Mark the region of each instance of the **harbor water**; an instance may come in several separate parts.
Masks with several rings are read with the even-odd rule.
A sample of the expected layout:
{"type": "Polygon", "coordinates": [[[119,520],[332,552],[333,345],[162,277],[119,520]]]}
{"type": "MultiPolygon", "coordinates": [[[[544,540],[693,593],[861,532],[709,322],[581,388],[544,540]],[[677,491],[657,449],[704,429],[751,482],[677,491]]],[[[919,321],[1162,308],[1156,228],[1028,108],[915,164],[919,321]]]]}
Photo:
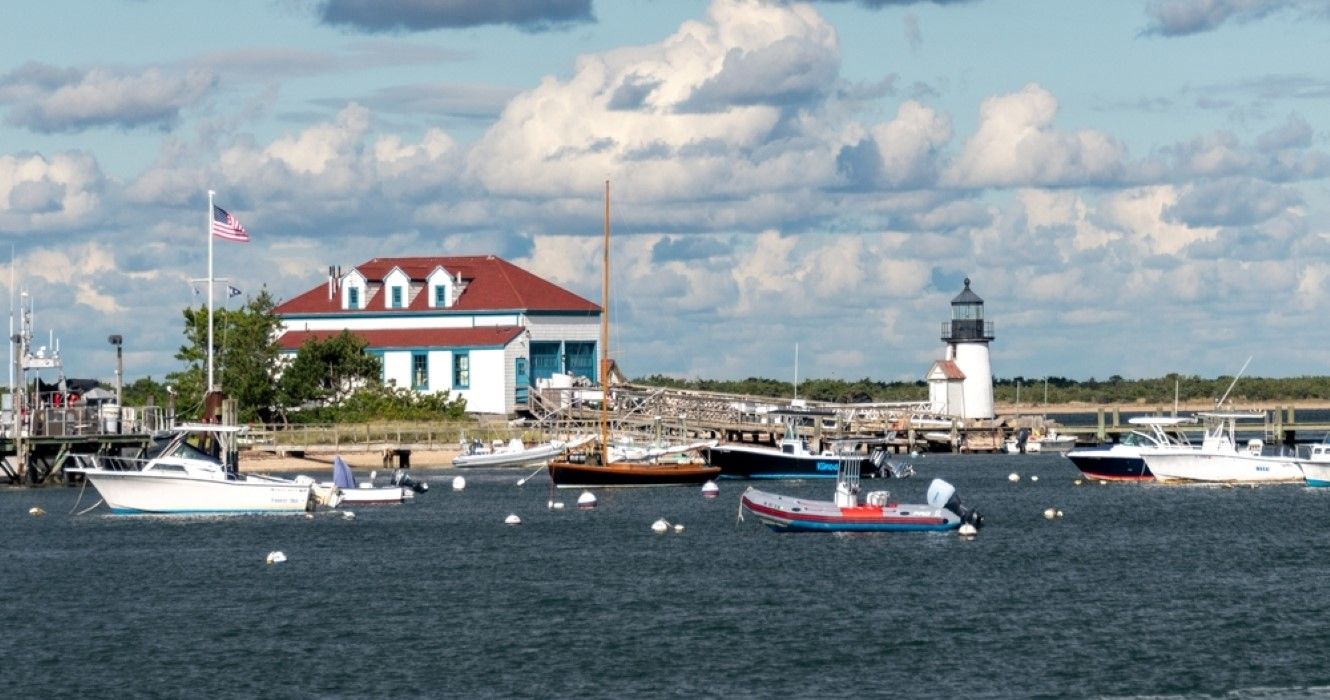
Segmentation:
{"type": "MultiPolygon", "coordinates": [[[[6,593],[4,686],[8,697],[406,698],[853,697],[1311,697],[1330,694],[1330,568],[1324,551],[1330,492],[1293,485],[1230,488],[1074,483],[1079,474],[1065,458],[1052,455],[929,455],[912,459],[917,476],[903,481],[865,482],[866,489],[888,488],[896,501],[922,502],[930,478],[943,476],[987,521],[973,541],[952,534],[784,535],[735,516],[745,482],[721,481],[719,498],[704,499],[695,487],[599,491],[595,510],[576,509],[577,491],[557,492],[566,508],[552,511],[543,474],[518,487],[527,471],[412,470],[432,485],[411,504],[314,515],[171,518],[112,516],[103,507],[77,514],[98,499],[92,489],[60,488],[0,490],[0,585],[6,593]],[[684,529],[656,535],[650,526],[660,517],[684,529]],[[266,564],[271,551],[285,552],[285,563],[266,564]],[[458,473],[468,480],[461,492],[449,488],[458,473]],[[1063,518],[1045,519],[1049,507],[1062,510],[1063,518]]],[[[766,490],[830,500],[832,481],[756,483],[766,490]]]]}

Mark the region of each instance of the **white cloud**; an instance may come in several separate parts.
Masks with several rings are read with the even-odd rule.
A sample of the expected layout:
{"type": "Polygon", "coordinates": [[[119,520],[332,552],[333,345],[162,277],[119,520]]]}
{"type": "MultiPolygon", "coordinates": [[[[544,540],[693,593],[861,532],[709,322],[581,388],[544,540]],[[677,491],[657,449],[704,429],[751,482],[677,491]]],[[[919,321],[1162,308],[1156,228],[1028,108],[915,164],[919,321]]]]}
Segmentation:
{"type": "MultiPolygon", "coordinates": [[[[712,4],[706,21],[686,21],[674,35],[657,44],[581,57],[570,79],[545,78],[538,87],[515,98],[470,154],[467,171],[489,191],[546,196],[593,192],[605,178],[628,183],[646,199],[673,198],[804,186],[834,177],[833,145],[799,137],[773,141],[772,133],[782,118],[782,104],[816,95],[834,82],[839,49],[834,29],[808,6],[789,6],[745,0],[719,0],[712,4]]],[[[795,132],[821,127],[792,123],[795,132]]]]}
{"type": "Polygon", "coordinates": [[[102,126],[129,128],[142,126],[169,127],[174,125],[182,110],[200,101],[217,83],[215,76],[208,71],[197,69],[173,71],[150,67],[135,72],[97,67],[85,71],[28,63],[0,78],[0,103],[11,104],[8,121],[34,131],[46,133],[76,131],[102,126]]]}
{"type": "Polygon", "coordinates": [[[1052,127],[1058,106],[1057,101],[1050,92],[1036,84],[1030,84],[1019,92],[988,98],[981,107],[979,130],[965,145],[960,155],[944,174],[944,182],[962,187],[1063,186],[1114,182],[1124,171],[1125,148],[1108,134],[1098,131],[1059,132],[1052,127]]]}
{"type": "Polygon", "coordinates": [[[952,132],[949,117],[914,101],[905,101],[900,107],[894,120],[874,127],[871,131],[882,159],[883,178],[893,186],[926,183],[933,178],[939,151],[951,140],[952,132]]]}
{"type": "Polygon", "coordinates": [[[99,193],[104,184],[102,174],[94,158],[86,153],[64,152],[47,158],[37,154],[0,155],[0,229],[12,231],[43,231],[82,227],[92,222],[98,213],[99,193]]]}

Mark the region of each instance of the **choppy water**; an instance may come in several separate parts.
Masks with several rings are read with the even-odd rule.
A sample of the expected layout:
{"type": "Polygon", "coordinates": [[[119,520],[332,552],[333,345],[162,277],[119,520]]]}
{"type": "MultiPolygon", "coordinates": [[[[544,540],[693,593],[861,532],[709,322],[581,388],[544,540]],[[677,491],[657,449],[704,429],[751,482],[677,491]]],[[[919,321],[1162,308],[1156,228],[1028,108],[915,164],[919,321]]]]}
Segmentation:
{"type": "MultiPolygon", "coordinates": [[[[575,510],[576,492],[559,492],[568,509],[549,511],[543,476],[519,488],[522,471],[468,471],[466,491],[447,488],[456,471],[419,471],[434,487],[410,505],[356,509],[356,517],[244,516],[201,520],[70,514],[78,489],[0,491],[0,587],[4,589],[5,695],[9,697],[751,697],[859,697],[1314,696],[1330,694],[1330,569],[1325,552],[1330,493],[1296,486],[1216,488],[1072,484],[1078,472],[1063,458],[1049,455],[927,456],[916,460],[917,477],[888,485],[901,501],[922,501],[929,478],[942,475],[987,516],[987,526],[973,542],[949,534],[781,535],[735,517],[742,482],[721,481],[721,497],[707,501],[693,488],[603,491],[595,511],[575,510]],[[649,526],[658,516],[686,525],[682,534],[654,535],[649,526]],[[286,552],[286,564],[265,565],[271,550],[286,552]],[[1049,505],[1065,511],[1061,521],[1042,517],[1049,505]],[[502,524],[510,512],[525,519],[519,528],[502,524]]],[[[831,483],[767,482],[768,489],[829,499],[831,483]]]]}

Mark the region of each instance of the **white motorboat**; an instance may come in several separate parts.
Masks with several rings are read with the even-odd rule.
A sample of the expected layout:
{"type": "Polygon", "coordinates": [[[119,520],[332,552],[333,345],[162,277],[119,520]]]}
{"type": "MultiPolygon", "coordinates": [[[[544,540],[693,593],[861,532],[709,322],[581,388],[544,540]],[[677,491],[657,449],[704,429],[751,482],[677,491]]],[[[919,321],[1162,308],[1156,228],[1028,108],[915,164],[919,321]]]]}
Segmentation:
{"type": "Polygon", "coordinates": [[[1330,433],[1327,434],[1322,442],[1311,445],[1307,457],[1299,460],[1299,465],[1302,469],[1307,486],[1314,487],[1330,487],[1330,433]]]}
{"type": "Polygon", "coordinates": [[[97,491],[114,514],[206,514],[300,512],[313,510],[315,502],[311,479],[293,480],[261,475],[243,475],[227,470],[219,459],[190,444],[188,438],[196,434],[226,435],[241,432],[244,427],[209,424],[184,424],[171,431],[165,446],[152,458],[147,460],[99,455],[77,455],[79,467],[67,470],[71,473],[82,474],[97,491]]]}
{"type": "Polygon", "coordinates": [[[542,465],[566,450],[584,445],[594,437],[587,434],[567,441],[557,439],[527,447],[519,438],[513,438],[505,445],[490,447],[479,441],[472,441],[464,445],[464,451],[453,458],[452,465],[458,467],[522,467],[542,465]]]}
{"type": "Polygon", "coordinates": [[[1012,454],[1037,453],[1050,453],[1065,454],[1073,450],[1076,445],[1076,438],[1072,436],[1059,434],[1055,428],[1050,428],[1046,433],[1032,432],[1025,428],[1021,428],[1016,434],[1005,441],[1005,448],[1007,452],[1012,454]]]}
{"type": "Polygon", "coordinates": [[[1141,448],[1141,457],[1158,482],[1238,483],[1304,482],[1304,473],[1297,457],[1280,447],[1268,451],[1262,439],[1252,438],[1240,447],[1236,436],[1238,420],[1261,420],[1263,427],[1264,413],[1211,412],[1198,414],[1206,426],[1206,433],[1199,448],[1175,445],[1141,448]]]}
{"type": "Polygon", "coordinates": [[[333,481],[320,483],[313,487],[319,501],[333,507],[353,505],[375,505],[398,504],[414,499],[415,491],[412,487],[401,483],[400,475],[388,486],[375,486],[373,472],[368,482],[362,483],[357,482],[350,468],[338,454],[333,461],[333,481]]]}
{"type": "Polygon", "coordinates": [[[1141,428],[1126,433],[1118,443],[1072,450],[1066,455],[1084,475],[1092,479],[1110,481],[1151,481],[1155,479],[1141,456],[1141,448],[1171,446],[1191,448],[1190,441],[1180,427],[1199,423],[1195,417],[1157,416],[1141,416],[1129,419],[1128,423],[1141,428]]]}

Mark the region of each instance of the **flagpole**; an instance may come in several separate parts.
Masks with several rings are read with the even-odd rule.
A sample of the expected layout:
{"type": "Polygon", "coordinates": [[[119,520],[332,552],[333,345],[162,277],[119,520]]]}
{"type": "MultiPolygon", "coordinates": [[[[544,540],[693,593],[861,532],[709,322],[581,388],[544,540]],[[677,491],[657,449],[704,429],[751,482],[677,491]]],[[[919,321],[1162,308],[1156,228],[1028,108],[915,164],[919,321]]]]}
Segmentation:
{"type": "Polygon", "coordinates": [[[208,243],[207,278],[208,296],[207,361],[207,382],[205,395],[213,390],[214,384],[213,329],[213,244],[212,223],[214,215],[213,190],[208,190],[207,228],[205,229],[208,243]]]}

